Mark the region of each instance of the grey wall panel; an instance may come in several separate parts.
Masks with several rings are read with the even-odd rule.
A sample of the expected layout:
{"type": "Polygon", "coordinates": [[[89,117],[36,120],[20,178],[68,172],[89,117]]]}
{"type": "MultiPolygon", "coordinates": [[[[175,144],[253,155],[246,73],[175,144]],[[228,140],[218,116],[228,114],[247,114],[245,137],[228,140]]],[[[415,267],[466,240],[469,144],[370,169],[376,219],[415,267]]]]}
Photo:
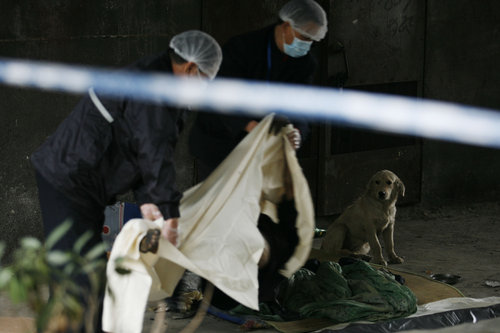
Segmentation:
{"type": "Polygon", "coordinates": [[[440,206],[448,204],[455,204],[488,201],[498,201],[500,193],[500,150],[475,147],[444,142],[440,142],[425,140],[423,146],[423,165],[422,186],[422,201],[425,206],[440,206]]]}
{"type": "Polygon", "coordinates": [[[2,15],[0,22],[0,39],[13,39],[17,40],[32,39],[72,39],[87,36],[131,36],[170,35],[191,28],[199,28],[200,0],[141,1],[129,0],[96,0],[82,1],[48,0],[33,1],[25,0],[18,1],[12,0],[5,0],[0,5],[0,11],[2,15]]]}
{"type": "Polygon", "coordinates": [[[2,156],[0,160],[0,211],[3,217],[0,223],[1,239],[7,242],[8,251],[15,247],[18,237],[25,235],[31,235],[41,237],[42,233],[38,197],[33,169],[29,160],[30,155],[47,136],[52,131],[56,128],[57,124],[64,116],[63,112],[54,112],[58,110],[67,110],[69,106],[76,102],[77,97],[70,95],[56,94],[38,91],[1,87],[0,92],[0,122],[1,126],[0,149],[2,156]]]}
{"type": "Polygon", "coordinates": [[[500,47],[500,1],[494,0],[471,1],[467,0],[428,0],[428,22],[426,38],[425,97],[493,108],[500,109],[500,47]]]}
{"type": "MultiPolygon", "coordinates": [[[[500,46],[500,2],[495,0],[472,1],[468,0],[429,0],[426,39],[426,56],[424,97],[492,108],[500,111],[500,46]]],[[[500,192],[500,150],[486,149],[476,147],[425,140],[423,148],[423,184],[424,200],[430,204],[454,201],[463,201],[496,200],[500,192]]]]}
{"type": "Polygon", "coordinates": [[[334,52],[338,40],[344,45],[349,64],[350,74],[347,84],[348,86],[365,84],[419,80],[422,74],[423,36],[425,0],[335,0],[330,13],[330,22],[331,20],[329,74],[334,75],[339,69],[344,67],[342,59],[334,52]]]}
{"type": "Polygon", "coordinates": [[[286,0],[268,1],[242,0],[209,0],[203,2],[203,20],[202,24],[205,31],[213,35],[222,45],[231,37],[245,32],[255,30],[278,21],[278,12],[282,5],[287,2],[286,0]]]}

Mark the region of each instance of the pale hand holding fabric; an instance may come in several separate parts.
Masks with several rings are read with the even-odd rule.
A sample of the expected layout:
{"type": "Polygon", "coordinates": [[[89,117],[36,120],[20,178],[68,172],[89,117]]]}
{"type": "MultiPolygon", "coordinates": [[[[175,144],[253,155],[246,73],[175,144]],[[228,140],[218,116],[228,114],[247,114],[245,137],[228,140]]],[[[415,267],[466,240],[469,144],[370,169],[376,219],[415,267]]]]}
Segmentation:
{"type": "Polygon", "coordinates": [[[287,135],[288,138],[292,146],[295,150],[298,150],[300,148],[302,139],[299,129],[293,128],[287,135]]]}
{"type": "Polygon", "coordinates": [[[268,133],[273,118],[271,114],[260,122],[205,181],[186,191],[180,205],[179,225],[181,229],[179,248],[161,238],[157,254],[143,254],[139,252],[139,244],[149,228],[161,228],[163,222],[160,218],[155,222],[139,219],[127,222],[115,241],[107,268],[108,284],[113,294],[106,293],[103,317],[103,330],[110,332],[141,332],[145,307],[148,300],[158,300],[171,295],[185,269],[205,278],[235,300],[252,309],[258,309],[258,262],[264,249],[264,240],[256,226],[261,210],[276,221],[275,205],[282,200],[285,160],[291,173],[296,206],[298,214],[296,222],[299,241],[294,253],[281,272],[287,278],[301,267],[307,259],[311,248],[314,230],[314,212],[308,185],[296,158],[295,153],[286,135],[293,129],[285,126],[279,136],[268,133]],[[132,270],[128,275],[116,274],[114,260],[121,257],[127,257],[122,266],[132,270]]]}

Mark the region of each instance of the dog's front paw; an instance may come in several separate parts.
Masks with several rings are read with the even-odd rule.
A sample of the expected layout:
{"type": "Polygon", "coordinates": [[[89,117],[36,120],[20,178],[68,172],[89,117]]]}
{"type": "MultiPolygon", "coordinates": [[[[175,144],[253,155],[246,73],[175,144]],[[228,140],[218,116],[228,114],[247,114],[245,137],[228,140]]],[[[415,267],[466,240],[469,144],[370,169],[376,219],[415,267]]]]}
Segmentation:
{"type": "Polygon", "coordinates": [[[401,264],[405,261],[404,260],[402,257],[396,256],[392,256],[389,261],[390,264],[401,264]]]}
{"type": "Polygon", "coordinates": [[[378,264],[383,266],[387,266],[388,265],[386,261],[382,258],[375,258],[373,261],[373,263],[378,264]]]}

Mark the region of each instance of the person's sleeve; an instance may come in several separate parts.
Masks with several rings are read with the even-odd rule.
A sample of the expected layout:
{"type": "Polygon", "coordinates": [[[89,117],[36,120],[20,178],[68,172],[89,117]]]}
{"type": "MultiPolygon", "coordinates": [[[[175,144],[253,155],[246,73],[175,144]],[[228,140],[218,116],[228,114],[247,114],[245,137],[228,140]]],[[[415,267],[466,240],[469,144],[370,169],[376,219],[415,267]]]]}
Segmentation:
{"type": "Polygon", "coordinates": [[[152,203],[158,206],[163,215],[164,219],[179,217],[179,203],[182,195],[176,188],[175,183],[176,175],[174,161],[175,146],[178,138],[178,121],[179,113],[175,110],[157,105],[149,105],[136,102],[130,102],[129,125],[133,132],[132,148],[136,151],[137,161],[141,176],[140,185],[133,191],[139,205],[146,203],[152,203]]]}

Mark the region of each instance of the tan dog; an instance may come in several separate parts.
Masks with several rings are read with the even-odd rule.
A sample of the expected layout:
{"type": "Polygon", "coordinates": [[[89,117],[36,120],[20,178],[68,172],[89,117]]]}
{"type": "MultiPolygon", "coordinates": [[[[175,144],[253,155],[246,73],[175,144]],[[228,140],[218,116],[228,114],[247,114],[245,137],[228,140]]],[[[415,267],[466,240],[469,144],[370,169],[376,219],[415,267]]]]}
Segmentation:
{"type": "Polygon", "coordinates": [[[389,262],[395,264],[401,263],[405,260],[395,254],[393,237],[396,211],[396,202],[399,195],[404,196],[405,187],[402,181],[392,172],[388,170],[383,170],[378,172],[371,178],[363,195],[350,206],[330,225],[322,242],[321,249],[336,259],[347,256],[366,258],[371,248],[374,263],[388,265],[382,254],[382,250],[378,235],[383,234],[385,248],[389,258],[389,262]]]}

